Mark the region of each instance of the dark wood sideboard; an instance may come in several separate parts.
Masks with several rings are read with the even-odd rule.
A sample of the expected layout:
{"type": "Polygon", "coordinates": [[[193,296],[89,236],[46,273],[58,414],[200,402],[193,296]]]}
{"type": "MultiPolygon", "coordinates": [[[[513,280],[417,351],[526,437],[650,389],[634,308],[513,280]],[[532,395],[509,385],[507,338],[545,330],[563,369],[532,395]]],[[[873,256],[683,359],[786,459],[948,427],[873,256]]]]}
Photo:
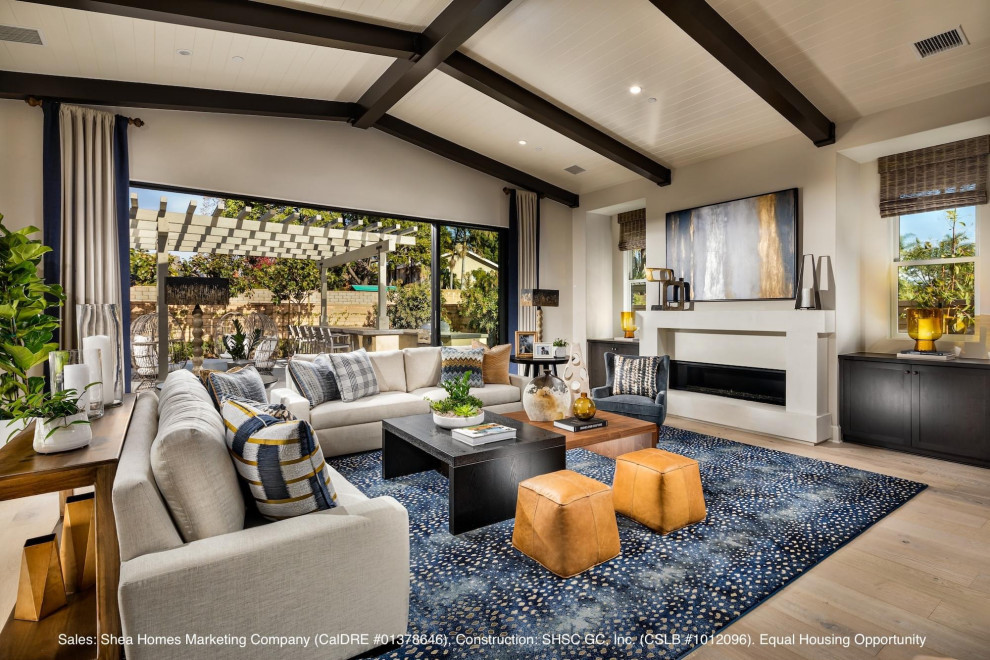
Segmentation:
{"type": "Polygon", "coordinates": [[[604,386],[606,383],[606,374],[604,356],[606,352],[635,356],[639,355],[639,339],[611,338],[607,339],[591,339],[587,340],[588,347],[587,360],[590,388],[604,386]]]}
{"type": "Polygon", "coordinates": [[[986,467],[990,467],[990,360],[961,359],[946,361],[900,359],[890,354],[855,353],[839,356],[839,390],[840,424],[844,441],[871,445],[986,467]]]}

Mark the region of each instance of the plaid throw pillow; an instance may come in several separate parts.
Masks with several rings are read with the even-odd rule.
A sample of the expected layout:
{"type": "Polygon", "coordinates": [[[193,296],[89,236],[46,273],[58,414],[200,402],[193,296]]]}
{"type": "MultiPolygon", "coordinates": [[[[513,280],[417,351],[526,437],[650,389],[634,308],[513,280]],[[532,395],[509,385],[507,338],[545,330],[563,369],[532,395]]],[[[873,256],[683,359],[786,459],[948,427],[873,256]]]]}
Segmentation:
{"type": "Polygon", "coordinates": [[[287,367],[288,372],[296,388],[309,402],[311,408],[329,400],[337,400],[341,398],[330,360],[325,354],[321,354],[312,362],[301,360],[289,360],[287,367]]]}
{"type": "Polygon", "coordinates": [[[643,396],[654,400],[658,394],[658,390],[656,382],[657,373],[660,368],[662,358],[658,356],[642,356],[638,357],[615,355],[614,368],[613,395],[625,394],[643,396]]]}
{"type": "Polygon", "coordinates": [[[247,484],[261,514],[267,518],[277,520],[335,507],[337,498],[322,451],[312,427],[304,421],[284,421],[243,403],[228,399],[224,404],[222,411],[226,432],[226,442],[239,476],[247,484]]]}
{"type": "Polygon", "coordinates": [[[367,396],[378,394],[380,390],[374,370],[369,357],[363,348],[353,352],[332,354],[328,356],[331,363],[334,375],[341,399],[345,402],[351,402],[367,396]]]}
{"type": "Polygon", "coordinates": [[[470,373],[469,386],[476,388],[484,387],[485,382],[483,376],[484,348],[470,348],[466,349],[443,346],[441,350],[441,372],[440,383],[461,379],[464,373],[470,373]]]}
{"type": "Polygon", "coordinates": [[[207,388],[218,411],[227,399],[234,398],[264,404],[268,402],[265,386],[257,369],[252,365],[237,370],[224,373],[218,371],[212,372],[208,375],[208,384],[207,388]]]}

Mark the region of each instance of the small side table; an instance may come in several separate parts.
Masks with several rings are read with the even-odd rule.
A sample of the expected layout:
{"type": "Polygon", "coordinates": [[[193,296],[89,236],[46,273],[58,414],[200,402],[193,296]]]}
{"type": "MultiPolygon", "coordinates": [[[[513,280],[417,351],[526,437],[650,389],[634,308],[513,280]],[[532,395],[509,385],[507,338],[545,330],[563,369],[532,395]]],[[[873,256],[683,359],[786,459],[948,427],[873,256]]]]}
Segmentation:
{"type": "Polygon", "coordinates": [[[543,372],[552,372],[556,377],[557,373],[556,365],[566,364],[569,358],[565,357],[543,358],[539,358],[519,357],[515,355],[510,355],[510,362],[526,366],[524,376],[528,377],[540,373],[538,367],[542,367],[543,372]]]}
{"type": "Polygon", "coordinates": [[[107,408],[104,416],[92,422],[93,439],[90,445],[76,450],[45,455],[33,451],[33,424],[0,449],[0,501],[88,486],[95,486],[96,562],[96,584],[94,590],[72,595],[68,606],[37,623],[8,619],[0,634],[0,656],[6,659],[54,657],[82,657],[117,660],[121,652],[116,640],[121,634],[117,595],[120,565],[119,550],[111,498],[113,481],[136,399],[135,395],[126,393],[121,406],[107,408]],[[60,646],[57,639],[60,633],[92,636],[97,642],[94,646],[80,645],[60,646]],[[95,614],[91,609],[95,599],[95,614]]]}

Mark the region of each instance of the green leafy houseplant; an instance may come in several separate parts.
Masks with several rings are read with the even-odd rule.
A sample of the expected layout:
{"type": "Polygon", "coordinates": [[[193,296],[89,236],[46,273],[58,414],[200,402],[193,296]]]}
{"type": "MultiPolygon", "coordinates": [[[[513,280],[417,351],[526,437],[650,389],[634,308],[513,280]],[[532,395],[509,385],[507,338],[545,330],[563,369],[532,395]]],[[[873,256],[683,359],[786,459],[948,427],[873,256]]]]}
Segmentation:
{"type": "Polygon", "coordinates": [[[58,344],[52,342],[53,332],[59,327],[59,318],[45,313],[49,308],[61,306],[66,298],[60,286],[46,284],[38,272],[43,255],[52,249],[29,237],[39,229],[31,227],[12,232],[6,228],[0,213],[0,368],[6,373],[0,374],[0,420],[7,421],[15,419],[23,405],[19,401],[28,396],[39,406],[46,398],[44,377],[29,376],[29,371],[46,360],[49,352],[58,349],[58,344]]]}
{"type": "MultiPolygon", "coordinates": [[[[83,419],[69,421],[69,418],[81,414],[78,403],[80,396],[74,389],[69,389],[50,394],[43,391],[29,394],[12,403],[9,408],[13,420],[28,422],[36,418],[42,420],[48,429],[45,437],[49,438],[59,430],[70,426],[90,423],[83,413],[83,419]]],[[[90,384],[84,389],[88,389],[94,384],[90,384]]],[[[11,435],[18,432],[14,431],[11,435]]]]}
{"type": "Polygon", "coordinates": [[[440,385],[447,392],[447,397],[435,401],[427,398],[431,409],[436,414],[447,417],[473,417],[480,414],[483,403],[480,399],[469,394],[470,388],[470,373],[465,373],[458,379],[444,382],[440,385]]]}
{"type": "Polygon", "coordinates": [[[240,320],[234,318],[233,323],[235,333],[224,335],[224,343],[233,360],[246,360],[253,347],[261,340],[262,330],[257,327],[250,336],[245,334],[243,326],[240,320]]]}
{"type": "Polygon", "coordinates": [[[567,342],[566,340],[561,338],[558,338],[553,340],[553,346],[556,347],[565,347],[567,346],[567,342]]]}

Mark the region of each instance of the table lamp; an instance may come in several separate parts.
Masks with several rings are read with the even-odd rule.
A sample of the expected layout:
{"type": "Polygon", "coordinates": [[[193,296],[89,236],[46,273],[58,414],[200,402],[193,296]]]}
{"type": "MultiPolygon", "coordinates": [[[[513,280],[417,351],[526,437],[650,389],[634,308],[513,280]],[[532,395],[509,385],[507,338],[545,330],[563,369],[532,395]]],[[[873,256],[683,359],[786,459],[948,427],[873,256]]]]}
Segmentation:
{"type": "Polygon", "coordinates": [[[194,306],[192,314],[192,355],[193,373],[198,376],[202,368],[203,358],[203,316],[201,305],[217,305],[226,306],[230,299],[230,290],[229,279],[208,277],[167,277],[166,282],[166,305],[194,306]]]}
{"type": "Polygon", "coordinates": [[[542,334],[543,316],[542,307],[555,307],[559,306],[559,291],[547,289],[523,289],[521,292],[521,302],[522,306],[536,307],[536,342],[543,342],[542,334]]]}

